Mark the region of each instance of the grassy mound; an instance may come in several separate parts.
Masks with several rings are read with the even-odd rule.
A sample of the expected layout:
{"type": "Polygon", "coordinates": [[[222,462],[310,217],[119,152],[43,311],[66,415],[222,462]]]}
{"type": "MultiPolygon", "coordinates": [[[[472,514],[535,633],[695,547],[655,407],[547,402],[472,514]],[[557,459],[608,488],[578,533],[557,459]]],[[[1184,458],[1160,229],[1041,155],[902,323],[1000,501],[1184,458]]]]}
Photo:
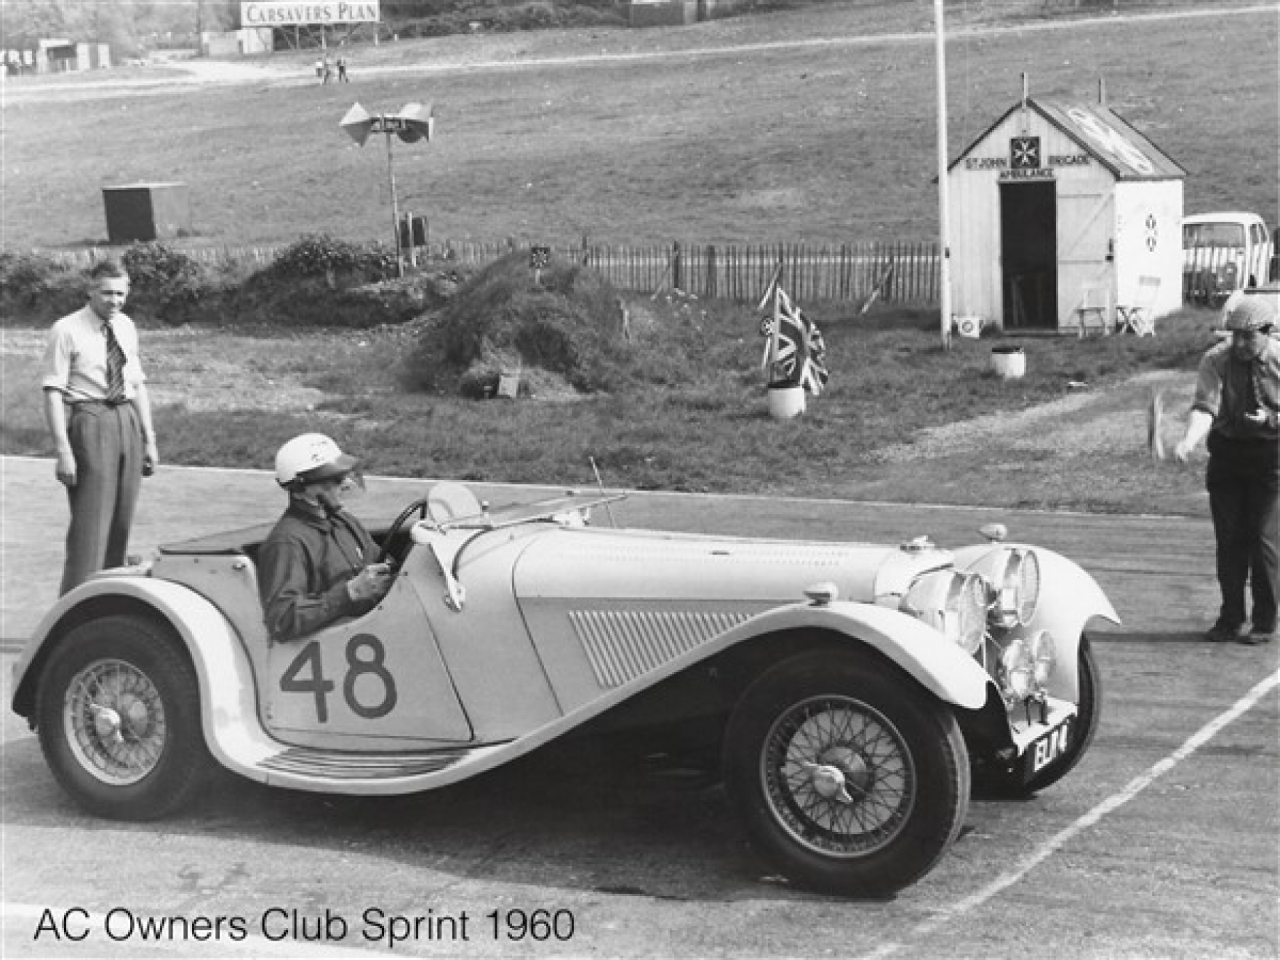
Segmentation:
{"type": "Polygon", "coordinates": [[[602,392],[637,378],[643,351],[631,335],[627,308],[619,292],[592,270],[561,260],[554,260],[535,277],[526,251],[516,251],[486,267],[467,281],[438,313],[427,319],[417,346],[407,359],[403,379],[407,388],[482,397],[496,390],[501,373],[519,370],[524,384],[559,382],[580,393],[602,392]]]}

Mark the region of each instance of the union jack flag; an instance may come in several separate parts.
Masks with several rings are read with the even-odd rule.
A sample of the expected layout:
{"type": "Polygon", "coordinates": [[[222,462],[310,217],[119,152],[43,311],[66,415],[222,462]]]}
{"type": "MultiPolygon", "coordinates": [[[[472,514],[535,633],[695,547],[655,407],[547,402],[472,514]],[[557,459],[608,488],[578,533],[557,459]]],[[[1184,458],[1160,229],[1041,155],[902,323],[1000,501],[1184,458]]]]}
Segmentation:
{"type": "Polygon", "coordinates": [[[825,363],[825,342],[816,325],[795,305],[779,285],[773,290],[776,298],[775,313],[780,322],[776,354],[770,356],[774,346],[773,333],[773,316],[767,315],[761,318],[760,333],[767,339],[762,366],[767,369],[772,380],[799,384],[815,397],[821,394],[830,376],[825,363]]]}

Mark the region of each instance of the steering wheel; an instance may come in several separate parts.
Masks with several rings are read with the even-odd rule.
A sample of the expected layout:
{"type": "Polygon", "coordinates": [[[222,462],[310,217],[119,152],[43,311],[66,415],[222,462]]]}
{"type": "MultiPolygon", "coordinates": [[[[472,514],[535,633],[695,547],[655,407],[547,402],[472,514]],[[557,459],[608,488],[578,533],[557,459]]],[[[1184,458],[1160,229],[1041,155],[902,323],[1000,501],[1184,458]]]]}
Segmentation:
{"type": "MultiPolygon", "coordinates": [[[[426,519],[428,515],[429,498],[422,498],[413,501],[400,513],[392,523],[384,537],[376,562],[381,563],[386,561],[393,553],[392,546],[397,544],[397,539],[401,537],[402,529],[408,520],[415,512],[419,512],[419,519],[426,519]]],[[[395,551],[395,555],[399,560],[399,551],[395,551]]]]}

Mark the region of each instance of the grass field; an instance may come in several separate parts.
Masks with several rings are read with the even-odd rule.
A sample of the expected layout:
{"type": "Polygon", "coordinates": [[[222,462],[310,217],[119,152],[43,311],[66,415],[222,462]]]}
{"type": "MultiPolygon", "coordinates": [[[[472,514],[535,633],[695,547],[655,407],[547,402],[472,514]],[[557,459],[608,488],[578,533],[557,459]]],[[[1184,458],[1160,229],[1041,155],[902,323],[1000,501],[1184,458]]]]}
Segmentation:
{"type": "MultiPolygon", "coordinates": [[[[395,148],[402,207],[429,214],[435,237],[630,240],[828,241],[927,238],[934,232],[932,48],[925,2],[830,2],[767,18],[746,18],[679,30],[567,32],[496,37],[454,37],[355,51],[352,85],[319,87],[301,54],[249,66],[254,82],[190,83],[175,68],[154,85],[146,72],[10,83],[4,98],[4,248],[91,244],[102,237],[101,185],[177,178],[189,183],[198,242],[238,245],[324,232],[359,240],[381,236],[388,214],[382,144],[356,149],[336,128],[353,99],[380,110],[417,98],[436,102],[440,137],[431,144],[395,148]]],[[[590,483],[593,457],[611,486],[1199,514],[1205,509],[1199,470],[1152,465],[1145,450],[1145,406],[1151,389],[1167,389],[1171,411],[1185,413],[1194,360],[1209,342],[1210,315],[1190,312],[1162,321],[1157,339],[1028,340],[1028,377],[1004,382],[989,375],[990,341],[962,342],[944,352],[929,317],[808,303],[829,344],[832,386],[801,419],[780,424],[767,417],[754,316],[713,304],[683,384],[637,387],[590,399],[484,403],[403,391],[398,368],[415,342],[416,326],[357,332],[189,329],[143,331],[165,462],[268,467],[275,445],[302,429],[327,430],[380,473],[579,485],[590,483]]],[[[1239,207],[1274,215],[1277,203],[1276,14],[1193,0],[1141,5],[1139,11],[1196,12],[1195,19],[1044,20],[1041,0],[970,0],[949,6],[962,22],[948,45],[953,155],[1017,99],[1024,70],[1034,93],[1090,99],[1105,75],[1110,103],[1187,169],[1187,209],[1239,207]]],[[[36,395],[42,330],[0,329],[1,453],[49,454],[36,395]]]]}
{"type": "MultiPolygon", "coordinates": [[[[306,54],[283,54],[254,64],[261,78],[242,83],[181,84],[173,70],[150,86],[146,70],[9,81],[3,100],[4,248],[75,246],[104,239],[103,185],[179,180],[188,184],[197,240],[232,245],[293,239],[308,231],[366,240],[390,233],[386,157],[381,137],[358,149],[337,127],[354,100],[377,112],[417,100],[435,103],[438,138],[429,145],[396,145],[395,164],[400,206],[429,216],[433,237],[569,242],[584,236],[616,242],[682,239],[722,242],[913,240],[935,235],[934,72],[930,3],[830,0],[787,13],[660,30],[604,29],[422,40],[354,50],[351,85],[317,85],[306,54]]],[[[1187,169],[1186,209],[1252,208],[1273,221],[1277,210],[1277,15],[1255,6],[1243,14],[1221,0],[1121,5],[1127,16],[1045,20],[1043,0],[967,0],[948,5],[953,24],[947,51],[951,155],[955,156],[1018,99],[1026,72],[1032,94],[1092,100],[1103,77],[1109,104],[1187,169]],[[1187,20],[1151,18],[1163,12],[1208,14],[1187,20]]]]}
{"type": "MultiPolygon", "coordinates": [[[[1145,407],[1151,389],[1167,389],[1173,430],[1186,421],[1194,359],[1209,341],[1207,316],[1190,312],[1163,325],[1160,337],[1026,340],[1027,377],[1004,381],[990,374],[990,341],[957,341],[952,352],[942,351],[934,332],[889,313],[874,322],[820,312],[833,375],[827,391],[797,420],[778,422],[768,416],[754,319],[748,314],[713,316],[705,367],[674,386],[638,385],[597,397],[488,402],[401,391],[396,374],[416,334],[412,327],[368,331],[246,332],[191,328],[143,332],[162,455],[167,463],[270,468],[275,447],[295,433],[316,429],[331,434],[379,474],[582,486],[593,484],[593,458],[611,487],[1079,509],[1112,512],[1203,514],[1200,470],[1152,464],[1146,449],[1145,407]]],[[[43,330],[0,328],[0,395],[6,415],[0,429],[0,453],[50,454],[37,397],[43,330]]]]}

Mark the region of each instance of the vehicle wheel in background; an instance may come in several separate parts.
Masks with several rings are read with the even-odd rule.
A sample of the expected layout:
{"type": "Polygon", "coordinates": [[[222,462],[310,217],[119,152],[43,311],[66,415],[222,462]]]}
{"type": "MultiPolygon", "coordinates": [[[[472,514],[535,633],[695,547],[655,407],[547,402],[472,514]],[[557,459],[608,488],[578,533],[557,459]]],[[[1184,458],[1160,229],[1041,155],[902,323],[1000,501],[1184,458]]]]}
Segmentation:
{"type": "Polygon", "coordinates": [[[1078,710],[1071,736],[1072,741],[1063,753],[1024,783],[1019,781],[1014,770],[986,770],[980,776],[980,785],[983,790],[998,796],[1013,798],[1026,798],[1056,783],[1077,765],[1089,748],[1096,734],[1101,717],[1102,686],[1100,673],[1088,639],[1085,634],[1081,639],[1078,655],[1079,693],[1078,710]]]}

